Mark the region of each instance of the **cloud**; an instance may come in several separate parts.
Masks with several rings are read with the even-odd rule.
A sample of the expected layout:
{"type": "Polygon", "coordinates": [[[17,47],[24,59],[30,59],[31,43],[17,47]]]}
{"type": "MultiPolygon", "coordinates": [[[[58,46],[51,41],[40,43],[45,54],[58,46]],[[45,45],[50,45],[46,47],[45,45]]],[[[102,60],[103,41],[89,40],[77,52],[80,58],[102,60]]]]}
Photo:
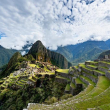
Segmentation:
{"type": "Polygon", "coordinates": [[[21,49],[26,43],[28,40],[31,44],[38,40],[42,41],[46,47],[50,47],[52,49],[56,49],[58,45],[59,46],[62,45],[64,46],[70,44],[75,44],[77,43],[86,41],[90,39],[95,40],[106,40],[110,38],[110,1],[108,0],[30,0],[18,0],[20,1],[14,0],[0,0],[0,30],[0,34],[1,38],[0,41],[0,45],[5,46],[3,47],[10,48],[21,49]]]}

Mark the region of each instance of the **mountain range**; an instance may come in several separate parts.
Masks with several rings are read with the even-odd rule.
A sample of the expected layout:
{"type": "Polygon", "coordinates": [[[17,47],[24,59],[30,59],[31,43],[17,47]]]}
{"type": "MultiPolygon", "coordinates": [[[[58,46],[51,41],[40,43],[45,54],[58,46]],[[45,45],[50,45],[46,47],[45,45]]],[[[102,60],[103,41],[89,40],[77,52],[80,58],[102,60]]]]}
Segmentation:
{"type": "MultiPolygon", "coordinates": [[[[79,63],[86,62],[84,61],[90,60],[94,60],[98,58],[101,53],[106,51],[110,49],[110,39],[106,41],[88,41],[74,45],[61,46],[58,47],[57,50],[52,50],[54,54],[54,52],[56,52],[62,54],[68,61],[72,63],[72,65],[77,65],[79,63]]],[[[9,60],[16,51],[20,51],[23,55],[24,54],[28,53],[30,48],[32,47],[32,43],[29,43],[27,40],[27,42],[22,48],[22,50],[21,50],[5,49],[4,47],[0,46],[0,53],[1,51],[0,58],[0,67],[4,65],[5,64],[7,64],[9,60]]]]}
{"type": "Polygon", "coordinates": [[[59,53],[54,52],[47,49],[45,47],[42,43],[41,41],[36,41],[32,46],[27,54],[23,56],[18,52],[17,52],[12,56],[7,65],[5,69],[0,73],[0,77],[5,77],[7,76],[12,72],[21,68],[21,66],[24,67],[21,65],[25,65],[20,63],[22,62],[25,61],[31,61],[35,62],[36,61],[43,62],[47,62],[56,66],[60,68],[66,69],[70,67],[71,66],[72,66],[70,62],[68,62],[64,56],[59,53]]]}
{"type": "Polygon", "coordinates": [[[59,48],[55,51],[59,53],[60,53],[66,57],[68,61],[70,61],[73,65],[77,65],[78,63],[82,63],[88,60],[93,60],[97,59],[100,54],[105,51],[110,49],[110,40],[106,40],[108,41],[88,41],[74,45],[69,45],[62,47],[57,47],[59,48]]]}

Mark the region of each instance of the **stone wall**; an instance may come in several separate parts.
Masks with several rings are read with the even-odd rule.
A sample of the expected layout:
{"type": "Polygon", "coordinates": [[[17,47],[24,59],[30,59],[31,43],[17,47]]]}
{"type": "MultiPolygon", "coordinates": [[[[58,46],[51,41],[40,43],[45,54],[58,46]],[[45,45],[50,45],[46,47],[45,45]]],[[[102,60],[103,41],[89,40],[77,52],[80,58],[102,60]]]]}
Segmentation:
{"type": "Polygon", "coordinates": [[[93,65],[98,66],[98,63],[86,62],[85,61],[85,65],[93,65]]]}
{"type": "Polygon", "coordinates": [[[70,87],[70,94],[75,95],[75,92],[76,88],[74,88],[70,87]]]}
{"type": "Polygon", "coordinates": [[[104,76],[106,75],[99,73],[101,72],[95,71],[94,70],[94,75],[97,76],[104,76]]]}
{"type": "Polygon", "coordinates": [[[90,70],[85,68],[82,68],[82,70],[88,73],[90,73],[94,75],[93,71],[90,70]]]}
{"type": "Polygon", "coordinates": [[[97,70],[99,68],[95,67],[92,67],[88,65],[86,65],[86,67],[93,70],[97,70]]]}
{"type": "Polygon", "coordinates": [[[55,78],[55,81],[59,83],[67,83],[68,81],[66,79],[60,78],[55,78]]]}
{"type": "Polygon", "coordinates": [[[96,82],[97,84],[98,78],[93,77],[93,76],[83,72],[83,74],[82,72],[83,76],[85,76],[92,80],[95,84],[96,82]]]}
{"type": "Polygon", "coordinates": [[[85,84],[89,85],[89,82],[84,79],[80,77],[79,77],[85,84]]]}
{"type": "Polygon", "coordinates": [[[105,63],[101,62],[99,62],[99,66],[106,67],[110,68],[110,64],[105,63]]]}
{"type": "Polygon", "coordinates": [[[110,72],[106,72],[105,76],[109,79],[110,79],[110,72]]]}
{"type": "Polygon", "coordinates": [[[98,70],[105,72],[109,71],[108,70],[108,69],[98,66],[98,70]]]}
{"type": "Polygon", "coordinates": [[[57,74],[63,77],[68,78],[69,78],[69,75],[67,73],[55,72],[57,74]]]}

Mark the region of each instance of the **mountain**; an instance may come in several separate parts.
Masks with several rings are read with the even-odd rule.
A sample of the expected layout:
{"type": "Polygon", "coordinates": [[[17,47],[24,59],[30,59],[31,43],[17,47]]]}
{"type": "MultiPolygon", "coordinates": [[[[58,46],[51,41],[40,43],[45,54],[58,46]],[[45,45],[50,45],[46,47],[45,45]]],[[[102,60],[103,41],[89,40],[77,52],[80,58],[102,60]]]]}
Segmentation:
{"type": "Polygon", "coordinates": [[[17,50],[11,49],[7,49],[3,47],[0,45],[0,67],[8,63],[8,62],[12,56],[17,50]]]}
{"type": "Polygon", "coordinates": [[[105,42],[109,47],[110,49],[110,39],[109,39],[106,41],[105,42]]]}
{"type": "Polygon", "coordinates": [[[12,71],[16,70],[16,68],[19,64],[19,63],[18,59],[22,57],[22,55],[18,52],[16,52],[11,58],[8,63],[5,69],[4,70],[3,72],[2,70],[2,74],[1,72],[0,77],[5,77],[9,75],[12,71]]]}
{"type": "Polygon", "coordinates": [[[104,52],[104,51],[109,49],[110,48],[108,44],[109,44],[109,39],[107,42],[101,41],[88,41],[74,45],[70,45],[62,47],[57,47],[59,48],[55,51],[59,53],[60,53],[66,57],[68,61],[70,61],[73,65],[77,65],[76,64],[84,62],[88,60],[93,60],[97,59],[100,53],[104,52]]]}
{"type": "Polygon", "coordinates": [[[36,60],[44,62],[49,62],[61,68],[69,68],[71,65],[72,64],[68,62],[64,56],[60,54],[53,51],[51,51],[45,48],[45,47],[42,43],[41,41],[36,41],[38,42],[35,42],[29,51],[28,54],[31,54],[36,60]]]}
{"type": "Polygon", "coordinates": [[[110,50],[108,50],[103,52],[99,55],[98,59],[101,59],[105,58],[105,55],[110,55],[110,50]]]}

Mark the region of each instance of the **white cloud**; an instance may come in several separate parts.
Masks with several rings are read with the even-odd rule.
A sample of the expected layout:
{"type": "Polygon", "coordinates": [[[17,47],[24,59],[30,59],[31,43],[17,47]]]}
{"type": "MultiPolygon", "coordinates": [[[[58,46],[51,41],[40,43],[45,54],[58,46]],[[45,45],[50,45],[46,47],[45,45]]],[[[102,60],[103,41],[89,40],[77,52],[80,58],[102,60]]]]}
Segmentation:
{"type": "Polygon", "coordinates": [[[94,40],[106,40],[110,38],[110,0],[106,0],[105,2],[102,0],[95,0],[92,2],[93,0],[67,0],[30,0],[18,0],[20,1],[14,0],[9,1],[7,0],[0,0],[0,29],[0,33],[4,33],[1,38],[0,41],[0,45],[2,45],[7,48],[11,48],[20,49],[25,45],[26,41],[29,41],[30,43],[34,43],[35,41],[40,40],[44,43],[45,46],[50,47],[53,49],[57,49],[57,46],[71,44],[75,44],[79,42],[83,42],[90,39],[90,38],[94,40]]]}

